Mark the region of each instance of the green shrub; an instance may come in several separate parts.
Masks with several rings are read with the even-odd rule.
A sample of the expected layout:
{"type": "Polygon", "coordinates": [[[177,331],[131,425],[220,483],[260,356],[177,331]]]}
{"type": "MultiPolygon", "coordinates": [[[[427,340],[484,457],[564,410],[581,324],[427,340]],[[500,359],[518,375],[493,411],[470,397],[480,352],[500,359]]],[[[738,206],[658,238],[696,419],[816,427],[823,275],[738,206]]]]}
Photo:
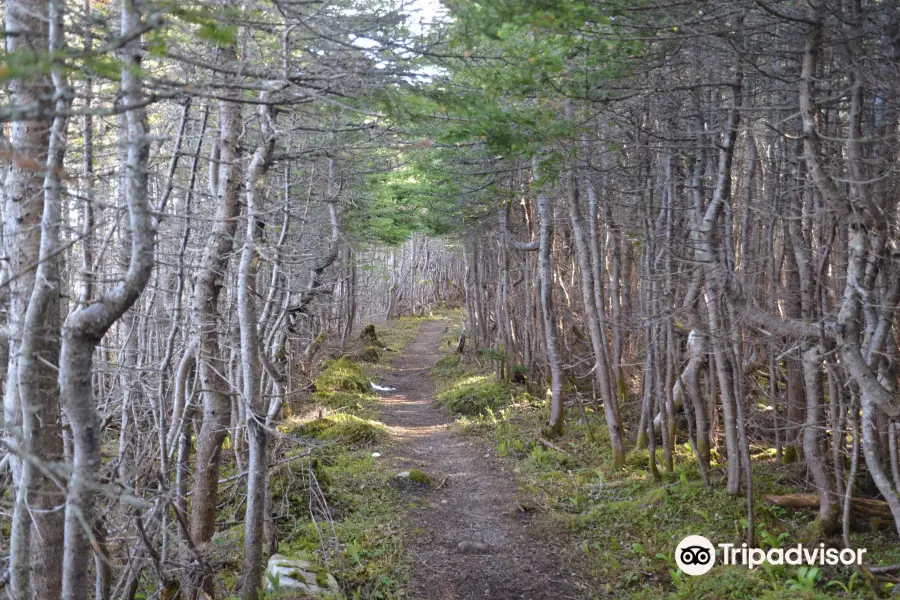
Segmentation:
{"type": "Polygon", "coordinates": [[[466,416],[476,416],[485,415],[492,411],[497,411],[511,402],[511,393],[508,384],[486,375],[470,377],[459,382],[452,387],[438,395],[439,403],[455,414],[466,416]]]}

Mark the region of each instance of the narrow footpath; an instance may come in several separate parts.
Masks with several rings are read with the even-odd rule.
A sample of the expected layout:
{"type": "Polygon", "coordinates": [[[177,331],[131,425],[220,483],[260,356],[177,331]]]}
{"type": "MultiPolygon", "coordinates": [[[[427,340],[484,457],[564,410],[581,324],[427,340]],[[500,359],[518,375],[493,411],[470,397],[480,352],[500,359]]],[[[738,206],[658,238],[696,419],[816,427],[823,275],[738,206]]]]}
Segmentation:
{"type": "Polygon", "coordinates": [[[560,562],[553,545],[533,532],[532,513],[519,510],[514,475],[503,467],[493,451],[474,440],[454,433],[451,428],[453,420],[444,410],[433,404],[434,386],[428,371],[441,357],[440,342],[449,321],[440,320],[423,322],[416,338],[383,374],[384,383],[397,390],[383,399],[382,418],[397,440],[393,452],[403,466],[424,470],[433,480],[433,487],[425,496],[422,508],[408,510],[406,524],[410,533],[407,549],[411,566],[410,598],[414,600],[463,600],[477,598],[500,600],[576,599],[583,597],[573,584],[571,574],[560,562]]]}

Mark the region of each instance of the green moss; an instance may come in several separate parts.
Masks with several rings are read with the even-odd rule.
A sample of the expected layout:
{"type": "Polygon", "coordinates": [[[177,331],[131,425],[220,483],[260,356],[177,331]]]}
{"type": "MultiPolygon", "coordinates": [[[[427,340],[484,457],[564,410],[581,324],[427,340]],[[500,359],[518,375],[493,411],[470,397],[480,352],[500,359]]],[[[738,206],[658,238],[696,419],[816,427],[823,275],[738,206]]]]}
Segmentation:
{"type": "MultiPolygon", "coordinates": [[[[404,559],[403,536],[396,517],[402,505],[397,491],[390,484],[395,474],[387,461],[373,459],[369,450],[349,451],[347,442],[339,442],[322,449],[323,459],[322,473],[330,482],[326,495],[334,520],[334,530],[338,544],[324,543],[315,525],[307,520],[298,521],[279,545],[279,552],[288,555],[305,554],[314,557],[327,553],[331,573],[347,593],[347,598],[402,598],[409,571],[404,559]]],[[[332,534],[330,529],[326,534],[330,541],[332,534]]]]}
{"type": "Polygon", "coordinates": [[[423,485],[427,486],[431,486],[432,484],[431,478],[423,471],[418,469],[411,469],[410,472],[410,479],[414,482],[423,485]]]}
{"type": "Polygon", "coordinates": [[[228,570],[224,570],[219,573],[219,577],[221,578],[222,582],[226,589],[230,592],[237,590],[239,579],[238,574],[232,571],[228,570]]]}
{"type": "Polygon", "coordinates": [[[329,584],[328,573],[324,568],[316,569],[316,584],[321,587],[327,589],[329,584]]]}
{"type": "Polygon", "coordinates": [[[378,347],[374,346],[368,346],[358,353],[359,360],[370,363],[377,363],[380,357],[380,352],[378,347]]]}
{"type": "Polygon", "coordinates": [[[368,345],[380,345],[375,326],[372,324],[367,324],[364,328],[360,336],[360,340],[364,341],[368,345]]]}
{"type": "Polygon", "coordinates": [[[345,357],[340,359],[328,361],[314,383],[317,392],[326,393],[346,392],[363,394],[371,392],[371,387],[360,366],[345,357]]]}
{"type": "Polygon", "coordinates": [[[489,375],[470,377],[462,380],[437,396],[439,403],[455,414],[467,416],[474,416],[485,415],[492,411],[496,411],[510,403],[512,395],[509,384],[498,380],[489,375]]]}
{"type": "Polygon", "coordinates": [[[321,440],[339,440],[345,443],[355,445],[375,443],[384,440],[387,436],[387,430],[384,425],[378,422],[361,418],[347,413],[337,413],[328,416],[310,421],[302,425],[300,429],[301,435],[321,440]]]}
{"type": "Polygon", "coordinates": [[[794,463],[799,460],[799,454],[797,448],[793,446],[787,446],[783,448],[782,460],[782,464],[786,465],[794,463]]]}
{"type": "MultiPolygon", "coordinates": [[[[310,468],[320,490],[327,496],[330,490],[331,478],[325,468],[322,453],[317,453],[310,457],[302,457],[282,463],[273,468],[270,475],[269,488],[275,513],[279,515],[280,521],[291,525],[295,519],[304,519],[308,517],[308,509],[310,497],[309,483],[311,479],[309,474],[310,468]]],[[[305,450],[299,448],[291,452],[295,454],[301,453],[306,454],[305,450]]]]}
{"type": "Polygon", "coordinates": [[[374,417],[376,413],[375,407],[377,400],[373,393],[369,379],[358,364],[346,357],[335,360],[327,361],[314,383],[316,391],[313,395],[315,402],[331,409],[342,412],[351,411],[360,416],[369,417],[374,417]]]}
{"type": "Polygon", "coordinates": [[[626,402],[628,393],[627,386],[624,378],[620,376],[617,379],[616,386],[617,384],[617,396],[620,402],[626,402]]]}

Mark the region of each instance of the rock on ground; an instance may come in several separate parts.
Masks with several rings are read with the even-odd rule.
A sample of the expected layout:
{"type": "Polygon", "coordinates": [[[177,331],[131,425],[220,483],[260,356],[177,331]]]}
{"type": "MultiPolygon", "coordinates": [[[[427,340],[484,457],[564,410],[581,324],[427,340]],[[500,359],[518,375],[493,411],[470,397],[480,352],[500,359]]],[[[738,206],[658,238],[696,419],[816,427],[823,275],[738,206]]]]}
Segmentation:
{"type": "Polygon", "coordinates": [[[290,558],[276,553],[269,559],[266,571],[266,592],[291,590],[319,598],[326,598],[335,600],[341,598],[341,593],[339,585],[333,576],[311,562],[300,558],[290,558]]]}

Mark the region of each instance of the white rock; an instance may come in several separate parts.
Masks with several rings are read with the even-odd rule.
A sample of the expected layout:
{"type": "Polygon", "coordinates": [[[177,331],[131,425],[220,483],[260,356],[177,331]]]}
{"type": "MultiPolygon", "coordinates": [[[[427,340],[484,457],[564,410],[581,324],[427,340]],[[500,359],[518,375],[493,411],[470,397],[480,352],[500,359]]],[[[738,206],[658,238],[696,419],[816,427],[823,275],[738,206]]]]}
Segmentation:
{"type": "Polygon", "coordinates": [[[410,471],[405,471],[398,473],[395,478],[409,478],[411,475],[410,471]]]}
{"type": "Polygon", "coordinates": [[[372,458],[379,458],[382,456],[381,454],[377,452],[374,452],[371,454],[372,458]]]}
{"type": "Polygon", "coordinates": [[[276,553],[269,559],[266,571],[266,592],[272,592],[282,590],[297,590],[304,594],[335,600],[342,598],[340,587],[335,579],[330,573],[326,574],[325,581],[321,581],[321,575],[317,578],[317,567],[311,562],[303,559],[287,557],[276,553]]]}

